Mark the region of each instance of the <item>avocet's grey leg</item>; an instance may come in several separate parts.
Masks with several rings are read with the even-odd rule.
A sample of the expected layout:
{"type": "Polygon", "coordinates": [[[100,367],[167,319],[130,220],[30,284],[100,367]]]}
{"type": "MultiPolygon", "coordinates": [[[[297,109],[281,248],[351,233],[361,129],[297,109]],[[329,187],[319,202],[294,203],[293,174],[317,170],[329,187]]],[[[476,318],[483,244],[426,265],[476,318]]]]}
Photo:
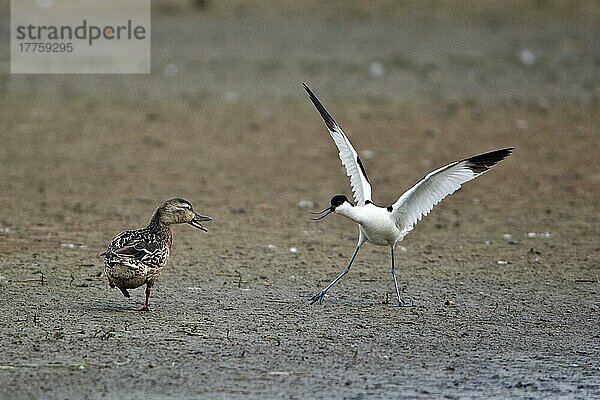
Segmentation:
{"type": "Polygon", "coordinates": [[[310,298],[310,304],[313,304],[319,301],[319,305],[323,303],[323,299],[329,289],[335,285],[342,277],[348,273],[355,258],[362,244],[361,242],[356,248],[353,255],[348,264],[340,274],[330,283],[325,287],[317,294],[310,298]]]}
{"type": "Polygon", "coordinates": [[[411,304],[409,304],[403,301],[400,296],[399,289],[397,281],[395,265],[394,251],[394,247],[391,247],[391,273],[394,283],[397,296],[398,306],[401,307],[411,307],[415,305],[411,304]]]}

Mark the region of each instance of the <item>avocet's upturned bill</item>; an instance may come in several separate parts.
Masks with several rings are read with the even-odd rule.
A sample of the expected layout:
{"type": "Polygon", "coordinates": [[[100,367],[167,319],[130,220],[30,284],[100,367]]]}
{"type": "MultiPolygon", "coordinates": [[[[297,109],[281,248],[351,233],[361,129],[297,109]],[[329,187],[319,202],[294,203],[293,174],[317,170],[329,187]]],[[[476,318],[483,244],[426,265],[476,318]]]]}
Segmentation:
{"type": "Polygon", "coordinates": [[[511,154],[514,148],[506,148],[488,152],[453,162],[428,174],[411,188],[399,197],[395,203],[386,207],[376,206],[372,201],[370,183],[362,163],[356,151],[340,127],[307,85],[303,85],[324,121],[330,134],[339,150],[339,156],[350,180],[355,205],[351,203],[345,195],[336,195],[331,199],[330,206],[315,214],[314,220],[319,220],[333,212],[354,220],[359,226],[359,236],[356,248],[348,264],[336,278],[310,299],[311,304],[322,303],[325,295],[342,277],[348,273],[357,254],[362,245],[367,242],[377,245],[389,246],[391,250],[391,272],[399,306],[411,306],[401,299],[397,281],[394,254],[395,246],[413,229],[415,224],[430,212],[434,206],[447,196],[459,189],[461,185],[485,173],[493,166],[511,154]]]}

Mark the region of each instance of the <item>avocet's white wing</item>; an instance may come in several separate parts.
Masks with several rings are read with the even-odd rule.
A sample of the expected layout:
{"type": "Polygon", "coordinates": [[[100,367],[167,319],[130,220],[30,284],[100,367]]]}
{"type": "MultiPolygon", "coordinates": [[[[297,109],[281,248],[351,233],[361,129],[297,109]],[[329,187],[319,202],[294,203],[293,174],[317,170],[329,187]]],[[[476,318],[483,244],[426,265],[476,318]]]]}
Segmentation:
{"type": "Polygon", "coordinates": [[[394,220],[397,227],[403,232],[407,232],[413,229],[414,225],[430,212],[432,208],[447,196],[453,193],[460,188],[462,184],[475,178],[488,171],[491,167],[511,154],[514,148],[506,148],[478,155],[459,161],[454,162],[430,173],[402,195],[392,206],[391,216],[394,220]]]}
{"type": "Polygon", "coordinates": [[[330,134],[339,150],[339,156],[348,176],[349,176],[354,199],[357,205],[364,205],[366,201],[371,200],[371,187],[359,156],[342,130],[308,86],[304,83],[303,86],[309,95],[311,100],[321,115],[327,127],[330,134]]]}

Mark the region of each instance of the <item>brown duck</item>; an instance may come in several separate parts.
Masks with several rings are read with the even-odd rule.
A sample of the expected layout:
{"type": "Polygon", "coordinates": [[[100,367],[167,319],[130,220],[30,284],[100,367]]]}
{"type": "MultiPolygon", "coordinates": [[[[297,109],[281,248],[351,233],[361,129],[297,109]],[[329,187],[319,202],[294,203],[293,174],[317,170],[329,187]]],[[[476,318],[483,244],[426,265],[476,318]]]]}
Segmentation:
{"type": "Polygon", "coordinates": [[[116,236],[109,245],[106,251],[99,255],[105,257],[104,264],[110,287],[118,287],[126,298],[131,297],[128,291],[146,284],[145,299],[145,304],[137,310],[148,311],[150,292],[155,280],[168,261],[172,243],[171,225],[176,224],[187,223],[206,232],[207,230],[200,222],[211,221],[211,217],[201,215],[194,212],[191,204],[186,200],[179,198],[173,198],[165,202],[156,209],[148,226],[142,229],[124,231],[116,236]]]}

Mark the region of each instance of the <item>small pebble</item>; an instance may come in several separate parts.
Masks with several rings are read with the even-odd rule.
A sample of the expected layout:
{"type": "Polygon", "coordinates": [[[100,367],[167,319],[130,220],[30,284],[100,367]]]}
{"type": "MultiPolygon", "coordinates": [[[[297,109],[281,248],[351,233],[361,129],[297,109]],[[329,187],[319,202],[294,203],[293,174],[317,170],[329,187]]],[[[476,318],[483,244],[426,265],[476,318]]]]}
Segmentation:
{"type": "Polygon", "coordinates": [[[506,265],[510,263],[508,261],[498,260],[497,263],[499,265],[506,265]]]}
{"type": "Polygon", "coordinates": [[[536,61],[536,56],[532,50],[528,49],[524,49],[520,51],[519,55],[519,59],[523,65],[529,66],[533,65],[536,61]]]}
{"type": "Polygon", "coordinates": [[[315,203],[312,201],[304,199],[300,199],[302,200],[298,201],[297,206],[300,208],[304,208],[306,209],[315,207],[315,203]]]}
{"type": "Polygon", "coordinates": [[[534,233],[536,232],[530,232],[526,235],[530,238],[548,238],[552,237],[552,234],[548,232],[534,233]]]}
{"type": "Polygon", "coordinates": [[[277,247],[272,244],[267,244],[265,247],[265,249],[266,251],[271,253],[275,251],[277,247]]]}
{"type": "Polygon", "coordinates": [[[83,244],[79,243],[62,243],[61,246],[63,248],[72,249],[76,249],[85,248],[87,247],[83,244]]]}
{"type": "Polygon", "coordinates": [[[304,229],[303,234],[308,235],[318,235],[323,233],[324,232],[320,229],[316,229],[314,230],[305,230],[304,229]]]}
{"type": "Polygon", "coordinates": [[[293,254],[296,254],[298,251],[296,247],[290,247],[289,251],[293,254]]]}
{"type": "Polygon", "coordinates": [[[233,91],[228,91],[226,92],[225,93],[225,101],[229,104],[237,104],[240,99],[240,98],[239,94],[233,91]]]}
{"type": "Polygon", "coordinates": [[[372,62],[369,67],[370,74],[374,77],[378,77],[382,76],[385,72],[385,70],[384,65],[380,62],[372,62]]]}
{"type": "Polygon", "coordinates": [[[374,151],[370,150],[362,150],[360,154],[363,159],[372,159],[375,155],[374,151]]]}
{"type": "Polygon", "coordinates": [[[524,131],[522,130],[526,130],[528,127],[528,123],[526,120],[520,119],[515,122],[515,123],[518,129],[524,131]]]}

